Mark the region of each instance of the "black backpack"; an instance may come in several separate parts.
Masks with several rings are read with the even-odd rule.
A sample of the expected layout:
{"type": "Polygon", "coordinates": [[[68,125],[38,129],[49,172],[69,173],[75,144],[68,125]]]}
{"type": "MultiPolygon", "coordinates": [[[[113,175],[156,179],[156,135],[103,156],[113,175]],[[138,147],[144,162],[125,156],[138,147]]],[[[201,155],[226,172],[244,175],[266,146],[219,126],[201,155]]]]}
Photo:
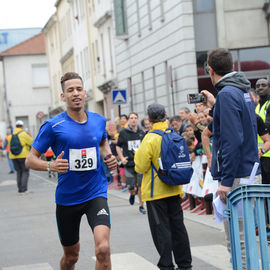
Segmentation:
{"type": "Polygon", "coordinates": [[[23,131],[21,131],[16,134],[12,134],[12,135],[10,143],[10,150],[13,155],[19,155],[21,153],[23,148],[20,141],[18,135],[23,131]]]}

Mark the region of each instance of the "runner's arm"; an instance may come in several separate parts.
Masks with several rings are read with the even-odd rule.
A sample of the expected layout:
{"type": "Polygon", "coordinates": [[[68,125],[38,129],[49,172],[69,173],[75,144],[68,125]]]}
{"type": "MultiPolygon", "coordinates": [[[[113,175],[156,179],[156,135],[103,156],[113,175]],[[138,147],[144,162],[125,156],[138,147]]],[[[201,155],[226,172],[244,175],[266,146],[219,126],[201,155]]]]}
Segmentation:
{"type": "Polygon", "coordinates": [[[26,167],[30,168],[31,169],[41,171],[45,171],[49,170],[55,172],[62,173],[66,172],[69,168],[68,160],[66,159],[62,159],[64,152],[63,152],[59,155],[55,161],[49,162],[40,159],[41,153],[38,151],[33,147],[32,147],[26,159],[25,163],[26,167]]]}
{"type": "Polygon", "coordinates": [[[107,139],[106,139],[102,141],[101,141],[100,145],[99,149],[100,148],[101,157],[104,158],[104,162],[107,166],[109,170],[113,170],[116,169],[117,165],[117,160],[115,156],[113,155],[112,154],[110,146],[107,139]]]}

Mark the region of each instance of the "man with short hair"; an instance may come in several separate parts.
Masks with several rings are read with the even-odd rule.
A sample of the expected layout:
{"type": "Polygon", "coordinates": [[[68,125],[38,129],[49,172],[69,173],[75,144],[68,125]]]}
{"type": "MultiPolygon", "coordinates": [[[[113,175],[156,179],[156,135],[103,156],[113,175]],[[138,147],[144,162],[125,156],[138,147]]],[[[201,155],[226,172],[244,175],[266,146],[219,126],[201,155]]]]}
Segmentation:
{"type": "MultiPolygon", "coordinates": [[[[268,130],[269,133],[270,129],[270,82],[265,79],[259,79],[256,83],[256,87],[255,91],[259,96],[259,102],[256,107],[256,112],[262,119],[266,126],[268,130]]],[[[258,142],[259,150],[261,153],[261,158],[260,158],[262,174],[262,183],[265,184],[270,184],[270,151],[266,152],[266,149],[264,149],[262,140],[258,135],[258,142]]]]}
{"type": "Polygon", "coordinates": [[[117,153],[119,158],[120,158],[121,162],[124,166],[127,185],[130,193],[129,204],[133,205],[135,201],[135,196],[137,192],[139,201],[139,213],[146,214],[141,197],[141,187],[142,175],[135,172],[134,167],[135,166],[134,161],[134,154],[138,149],[145,134],[142,129],[138,126],[138,114],[134,112],[131,112],[128,117],[128,126],[120,131],[116,148],[117,153]]]}
{"type": "Polygon", "coordinates": [[[151,128],[151,124],[149,120],[148,121],[148,117],[147,119],[146,117],[142,119],[141,122],[141,126],[144,132],[147,133],[151,128]]]}
{"type": "Polygon", "coordinates": [[[33,138],[26,132],[23,129],[24,124],[22,120],[18,120],[16,123],[16,127],[14,131],[11,136],[8,137],[8,146],[11,150],[9,154],[9,158],[13,160],[14,167],[16,172],[16,176],[18,191],[21,194],[26,194],[28,190],[29,169],[25,166],[25,162],[26,158],[29,153],[33,140],[33,138]],[[22,151],[18,154],[12,153],[11,144],[12,136],[16,134],[22,147],[22,151]]]}
{"type": "MultiPolygon", "coordinates": [[[[255,162],[259,162],[257,143],[257,127],[254,103],[249,93],[250,87],[250,83],[242,72],[233,72],[233,63],[232,54],[226,49],[219,48],[208,52],[208,65],[210,77],[213,85],[218,92],[216,100],[212,94],[204,89],[201,93],[206,96],[206,102],[209,107],[214,107],[213,112],[213,142],[211,171],[212,175],[215,180],[220,180],[220,184],[216,193],[225,204],[226,198],[229,192],[241,185],[240,178],[249,178],[255,162]]],[[[243,263],[243,269],[246,269],[245,248],[243,233],[243,220],[239,218],[239,225],[243,263]]],[[[230,241],[228,229],[228,223],[224,221],[228,250],[230,253],[230,241]]],[[[257,184],[261,183],[260,170],[258,170],[253,183],[257,184]]]]}
{"type": "Polygon", "coordinates": [[[85,213],[94,235],[96,260],[96,270],[111,270],[110,249],[110,214],[107,202],[107,191],[108,183],[101,164],[102,157],[109,170],[115,169],[117,164],[116,158],[112,155],[110,147],[107,140],[107,134],[105,129],[106,123],[106,119],[99,114],[90,112],[84,109],[86,94],[82,79],[77,73],[69,72],[62,76],[61,81],[62,90],[61,99],[67,104],[67,110],[60,114],[51,118],[42,125],[31,150],[26,160],[27,167],[36,170],[58,172],[58,183],[55,196],[56,200],[56,214],[59,237],[63,248],[64,253],[60,262],[60,270],[73,270],[79,257],[80,244],[79,239],[79,231],[81,218],[85,213]],[[50,146],[57,157],[56,160],[49,162],[44,161],[39,158],[50,146]]]}
{"type": "Polygon", "coordinates": [[[125,114],[121,114],[120,117],[120,123],[122,128],[123,128],[127,127],[128,123],[128,116],[125,114]]]}
{"type": "Polygon", "coordinates": [[[147,133],[138,150],[135,154],[135,170],[140,173],[144,173],[142,189],[142,200],[146,202],[148,215],[148,219],[153,240],[160,257],[159,261],[157,265],[160,270],[173,270],[175,269],[172,257],[172,252],[174,256],[174,260],[178,267],[177,270],[192,270],[192,260],[188,235],[184,223],[180,196],[184,195],[180,185],[168,185],[161,180],[156,173],[152,172],[151,163],[157,168],[159,168],[159,164],[158,160],[161,155],[161,146],[162,136],[151,132],[153,130],[165,130],[169,127],[166,121],[166,114],[164,106],[160,104],[152,104],[148,106],[147,111],[149,120],[152,124],[153,129],[147,133]],[[153,191],[153,196],[151,196],[152,184],[154,182],[153,191]],[[154,178],[152,183],[152,173],[154,173],[154,178]]]}
{"type": "Polygon", "coordinates": [[[179,114],[182,120],[182,124],[180,129],[180,133],[181,135],[184,131],[185,133],[186,127],[189,123],[189,118],[190,112],[189,108],[185,107],[181,108],[180,107],[179,114]]]}
{"type": "Polygon", "coordinates": [[[170,125],[174,130],[174,131],[180,135],[181,135],[181,134],[182,118],[178,115],[176,115],[170,118],[170,125]]]}
{"type": "Polygon", "coordinates": [[[196,113],[203,112],[205,111],[207,107],[206,107],[205,103],[201,102],[199,103],[195,103],[195,109],[196,113]]]}

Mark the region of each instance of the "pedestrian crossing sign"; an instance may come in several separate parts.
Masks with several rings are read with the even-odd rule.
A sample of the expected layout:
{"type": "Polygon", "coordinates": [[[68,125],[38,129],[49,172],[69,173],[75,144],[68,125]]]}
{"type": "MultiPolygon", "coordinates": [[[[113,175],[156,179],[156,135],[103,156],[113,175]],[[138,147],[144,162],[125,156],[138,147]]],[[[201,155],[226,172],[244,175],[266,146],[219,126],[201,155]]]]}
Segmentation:
{"type": "Polygon", "coordinates": [[[112,90],[112,98],[113,104],[118,104],[118,105],[122,104],[126,104],[127,103],[126,90],[124,89],[121,90],[117,89],[116,90],[112,90]]]}

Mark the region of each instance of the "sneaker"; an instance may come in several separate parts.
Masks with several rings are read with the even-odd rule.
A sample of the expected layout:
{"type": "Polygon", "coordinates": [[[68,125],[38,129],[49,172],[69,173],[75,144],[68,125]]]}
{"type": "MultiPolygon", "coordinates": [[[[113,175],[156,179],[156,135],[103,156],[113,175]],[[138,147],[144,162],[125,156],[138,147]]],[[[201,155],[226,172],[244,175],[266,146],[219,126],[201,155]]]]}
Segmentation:
{"type": "Polygon", "coordinates": [[[139,212],[142,214],[146,214],[146,211],[143,206],[140,206],[139,208],[139,212]]]}
{"type": "Polygon", "coordinates": [[[10,171],[9,174],[13,174],[14,172],[15,171],[10,171]]]}
{"type": "Polygon", "coordinates": [[[132,206],[134,204],[135,200],[135,195],[130,195],[129,200],[129,202],[132,206]]]}

